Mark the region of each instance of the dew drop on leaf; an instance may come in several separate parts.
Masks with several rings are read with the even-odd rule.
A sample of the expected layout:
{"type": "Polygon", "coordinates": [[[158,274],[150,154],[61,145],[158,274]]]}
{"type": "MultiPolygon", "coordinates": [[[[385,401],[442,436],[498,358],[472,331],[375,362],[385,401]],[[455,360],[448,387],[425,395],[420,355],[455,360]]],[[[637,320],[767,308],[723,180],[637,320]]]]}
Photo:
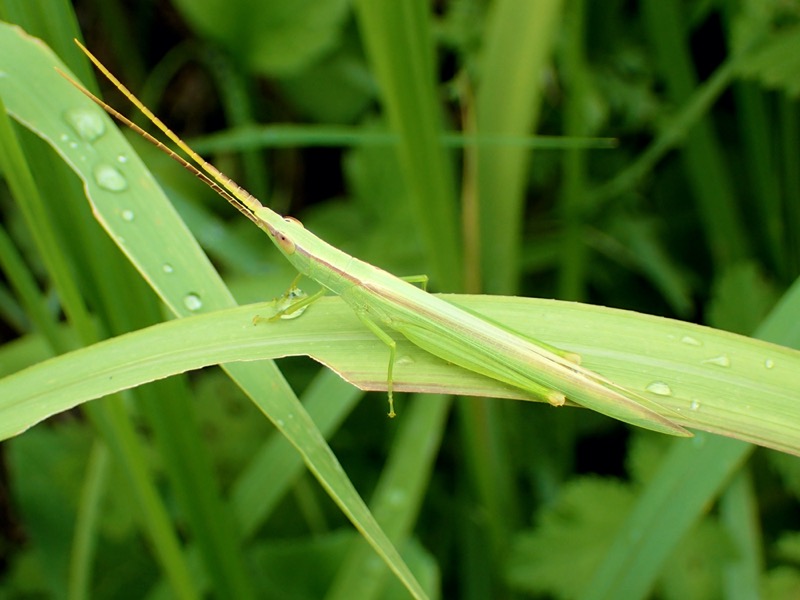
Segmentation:
{"type": "Polygon", "coordinates": [[[127,180],[121,172],[112,166],[104,164],[96,166],[93,173],[95,180],[100,187],[107,190],[116,192],[125,190],[128,185],[127,180]]]}
{"type": "Polygon", "coordinates": [[[67,110],[64,114],[66,121],[75,132],[83,139],[88,142],[93,142],[104,134],[105,130],[105,122],[100,113],[96,110],[84,108],[75,108],[67,110]]]}
{"type": "Polygon", "coordinates": [[[186,308],[191,311],[199,311],[202,307],[202,301],[198,294],[190,293],[185,296],[183,301],[186,308]]]}
{"type": "Polygon", "coordinates": [[[723,354],[718,356],[706,359],[702,361],[705,364],[712,364],[723,367],[730,367],[731,363],[729,356],[723,354]]]}
{"type": "Polygon", "coordinates": [[[658,395],[665,396],[672,396],[672,391],[670,387],[666,382],[656,381],[649,384],[646,388],[646,390],[658,395]]]}

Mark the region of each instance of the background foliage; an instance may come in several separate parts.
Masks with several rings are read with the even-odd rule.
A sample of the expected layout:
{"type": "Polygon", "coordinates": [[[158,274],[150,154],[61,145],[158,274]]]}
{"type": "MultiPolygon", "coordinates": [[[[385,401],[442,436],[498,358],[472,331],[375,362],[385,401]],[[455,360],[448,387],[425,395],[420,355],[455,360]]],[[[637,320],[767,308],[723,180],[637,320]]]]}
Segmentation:
{"type": "MultiPolygon", "coordinates": [[[[43,38],[87,83],[93,78],[69,41],[77,35],[173,127],[254,194],[343,249],[398,274],[430,273],[435,289],[565,298],[677,317],[796,346],[796,330],[758,330],[765,317],[795,280],[800,260],[797,80],[800,33],[798,2],[769,0],[559,2],[516,0],[386,1],[86,2],[0,2],[0,16],[43,38]],[[554,150],[532,142],[531,132],[577,138],[613,136],[619,147],[601,150],[584,141],[554,150]],[[442,128],[467,134],[444,153],[439,142],[442,128]]],[[[293,358],[280,364],[355,485],[427,590],[446,597],[748,597],[796,598],[800,585],[796,508],[800,477],[796,458],[711,436],[679,441],[637,432],[586,411],[557,411],[536,405],[476,399],[414,398],[403,404],[404,426],[382,419],[385,397],[359,394],[308,361],[293,358]]],[[[2,594],[11,597],[141,597],[167,594],[194,597],[205,589],[220,597],[385,597],[404,593],[270,424],[218,369],[147,386],[57,419],[2,444],[2,594]]],[[[103,336],[143,327],[162,318],[158,301],[90,217],[80,184],[38,140],[19,130],[33,174],[57,222],[81,224],[67,230],[31,229],[1,187],[3,279],[0,288],[3,374],[103,336]]],[[[241,303],[282,294],[292,275],[260,232],[152,149],[137,145],[241,303]]]]}

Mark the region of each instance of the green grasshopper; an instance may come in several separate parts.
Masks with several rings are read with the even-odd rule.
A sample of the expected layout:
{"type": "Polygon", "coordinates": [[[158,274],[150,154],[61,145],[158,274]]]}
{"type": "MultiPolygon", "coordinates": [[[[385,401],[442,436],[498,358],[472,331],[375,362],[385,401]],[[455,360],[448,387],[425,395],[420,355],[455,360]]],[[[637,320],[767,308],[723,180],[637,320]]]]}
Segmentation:
{"type": "MultiPolygon", "coordinates": [[[[567,400],[620,420],[655,431],[680,436],[691,436],[690,432],[663,415],[678,416],[662,406],[580,365],[580,357],[518,334],[478,315],[455,306],[383,270],[344,253],[306,230],[297,219],[282,216],[271,210],[197,154],[146,107],[82,45],[75,41],[96,66],[133,104],[196,164],[190,163],[63,73],[81,91],[106,111],[160,148],[210,186],[266,233],[298,272],[314,280],[347,302],[364,325],[389,347],[387,382],[390,417],[395,415],[393,404],[393,369],[396,357],[396,342],[385,330],[394,330],[422,349],[450,363],[524,390],[535,400],[547,401],[554,406],[564,405],[567,400]]],[[[316,294],[285,306],[279,315],[289,316],[315,299],[316,294]]]]}

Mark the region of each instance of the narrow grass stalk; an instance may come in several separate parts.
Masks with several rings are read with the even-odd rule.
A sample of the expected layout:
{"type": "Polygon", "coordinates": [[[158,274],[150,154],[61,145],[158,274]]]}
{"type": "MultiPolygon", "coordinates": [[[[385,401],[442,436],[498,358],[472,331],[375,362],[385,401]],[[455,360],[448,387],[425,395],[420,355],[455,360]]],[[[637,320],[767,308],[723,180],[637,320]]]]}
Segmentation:
{"type": "Polygon", "coordinates": [[[762,546],[762,534],[759,522],[759,510],[751,468],[747,466],[737,473],[721,497],[719,506],[721,520],[736,549],[735,556],[730,559],[723,576],[725,597],[734,600],[743,600],[760,596],[761,583],[764,572],[764,550],[762,546]]]}
{"type": "MultiPolygon", "coordinates": [[[[723,266],[750,256],[752,251],[737,201],[736,186],[731,179],[722,147],[709,120],[704,119],[697,122],[687,135],[682,153],[685,169],[692,185],[699,212],[703,220],[709,250],[717,265],[723,266]]],[[[643,0],[644,22],[650,34],[671,98],[678,104],[685,102],[691,95],[697,84],[688,51],[688,33],[682,21],[678,3],[673,0],[643,0]]]]}
{"type": "Polygon", "coordinates": [[[381,88],[381,97],[389,126],[399,137],[397,152],[409,192],[409,201],[424,244],[426,258],[432,280],[438,289],[456,291],[462,288],[463,277],[453,169],[450,158],[441,144],[443,129],[441,111],[435,87],[435,62],[428,4],[420,0],[412,0],[397,3],[392,0],[360,0],[355,3],[356,12],[369,57],[381,88]]]}
{"type": "MultiPolygon", "coordinates": [[[[392,445],[391,454],[370,503],[371,510],[390,538],[401,548],[408,542],[429,485],[434,462],[439,452],[452,398],[444,396],[414,396],[405,414],[405,418],[392,445]]],[[[388,570],[369,568],[372,552],[363,540],[355,540],[343,561],[334,581],[326,595],[326,600],[346,600],[352,598],[368,599],[385,597],[388,570]]]]}
{"type": "MultiPolygon", "coordinates": [[[[562,0],[550,0],[534,3],[523,0],[500,0],[491,6],[480,69],[481,80],[476,100],[477,131],[479,135],[499,135],[526,136],[536,129],[542,94],[542,83],[561,16],[562,0]]],[[[518,285],[521,238],[524,220],[524,194],[528,176],[529,151],[515,147],[490,148],[479,146],[477,163],[478,201],[480,207],[481,269],[484,292],[503,294],[514,293],[518,285]]]]}
{"type": "Polygon", "coordinates": [[[96,549],[102,503],[108,481],[107,477],[110,466],[110,458],[108,449],[104,443],[97,441],[92,446],[84,480],[79,506],[79,511],[75,526],[75,532],[70,560],[70,568],[67,592],[67,600],[80,600],[91,596],[91,575],[96,549]]]}

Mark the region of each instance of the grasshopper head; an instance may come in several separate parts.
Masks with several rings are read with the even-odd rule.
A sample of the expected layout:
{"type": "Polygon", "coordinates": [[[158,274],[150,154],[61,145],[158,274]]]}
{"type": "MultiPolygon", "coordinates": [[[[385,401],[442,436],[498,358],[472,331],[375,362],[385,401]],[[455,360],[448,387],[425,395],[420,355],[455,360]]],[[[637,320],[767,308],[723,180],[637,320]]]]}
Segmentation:
{"type": "MultiPolygon", "coordinates": [[[[298,220],[292,217],[280,217],[273,212],[268,219],[261,218],[262,227],[267,233],[276,245],[286,256],[290,256],[295,253],[296,247],[293,233],[300,229],[304,229],[302,223],[298,220]]],[[[263,217],[263,215],[256,214],[257,217],[263,217]]]]}

